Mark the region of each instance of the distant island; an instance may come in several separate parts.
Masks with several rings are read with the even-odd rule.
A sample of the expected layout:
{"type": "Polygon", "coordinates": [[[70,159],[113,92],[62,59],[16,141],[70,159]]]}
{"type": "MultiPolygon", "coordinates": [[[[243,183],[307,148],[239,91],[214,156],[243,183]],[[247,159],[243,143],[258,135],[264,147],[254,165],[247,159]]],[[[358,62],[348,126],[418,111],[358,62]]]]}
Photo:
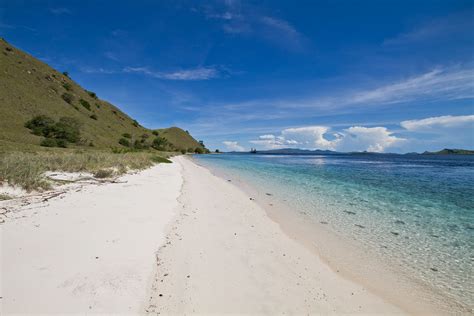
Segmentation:
{"type": "MultiPolygon", "coordinates": [[[[340,152],[328,150],[322,150],[318,149],[314,150],[303,149],[293,148],[287,148],[267,150],[258,151],[255,149],[253,147],[250,153],[255,154],[255,153],[262,154],[291,155],[350,155],[382,154],[387,155],[401,155],[396,153],[380,153],[364,151],[362,152],[340,152]]],[[[422,153],[412,152],[404,154],[406,155],[474,155],[474,151],[465,149],[448,149],[446,148],[439,151],[433,152],[426,151],[422,153]]]]}
{"type": "Polygon", "coordinates": [[[426,151],[422,154],[425,155],[474,155],[474,150],[458,149],[449,149],[445,148],[445,149],[435,152],[430,152],[426,151]]]}

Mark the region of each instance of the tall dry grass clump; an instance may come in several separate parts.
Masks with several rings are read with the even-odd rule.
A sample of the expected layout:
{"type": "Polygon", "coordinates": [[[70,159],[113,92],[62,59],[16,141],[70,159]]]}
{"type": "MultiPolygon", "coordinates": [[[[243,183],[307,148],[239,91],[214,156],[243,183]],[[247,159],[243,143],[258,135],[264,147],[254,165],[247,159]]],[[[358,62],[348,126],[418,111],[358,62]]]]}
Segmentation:
{"type": "Polygon", "coordinates": [[[155,153],[145,152],[112,153],[108,152],[78,151],[72,152],[40,152],[34,153],[22,152],[4,153],[0,154],[0,182],[15,186],[19,186],[29,191],[36,189],[48,189],[52,186],[43,175],[47,171],[80,172],[90,172],[94,174],[101,170],[108,169],[114,169],[116,174],[120,175],[130,170],[140,170],[150,167],[160,160],[165,158],[159,156],[155,153]]]}

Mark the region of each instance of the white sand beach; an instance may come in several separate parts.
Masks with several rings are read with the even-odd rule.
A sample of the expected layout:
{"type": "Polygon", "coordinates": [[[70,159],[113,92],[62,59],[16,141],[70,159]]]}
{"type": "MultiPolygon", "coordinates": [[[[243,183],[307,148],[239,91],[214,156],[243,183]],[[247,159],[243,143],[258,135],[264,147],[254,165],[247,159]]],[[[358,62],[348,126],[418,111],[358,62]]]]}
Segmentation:
{"type": "Polygon", "coordinates": [[[230,182],[220,178],[185,157],[175,157],[172,164],[162,164],[141,172],[124,176],[118,182],[100,185],[86,185],[77,190],[71,190],[45,201],[37,200],[31,204],[8,201],[0,205],[17,203],[17,208],[7,213],[5,223],[1,224],[1,313],[55,313],[190,314],[345,314],[349,313],[376,314],[402,314],[404,311],[333,270],[315,254],[284,233],[276,222],[272,221],[261,207],[245,193],[230,182]]]}

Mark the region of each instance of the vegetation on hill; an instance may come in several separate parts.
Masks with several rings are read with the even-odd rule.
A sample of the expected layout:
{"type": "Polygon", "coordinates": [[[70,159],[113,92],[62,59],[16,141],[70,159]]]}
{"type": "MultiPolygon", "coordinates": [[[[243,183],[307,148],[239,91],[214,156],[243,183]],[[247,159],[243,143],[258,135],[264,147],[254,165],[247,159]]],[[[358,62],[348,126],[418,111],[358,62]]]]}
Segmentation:
{"type": "MultiPolygon", "coordinates": [[[[63,117],[77,123],[80,128],[80,141],[67,141],[67,145],[73,147],[94,145],[95,148],[125,147],[139,149],[153,148],[154,138],[153,131],[146,129],[115,106],[101,99],[95,92],[86,90],[73,81],[67,72],[60,73],[42,62],[1,39],[0,44],[0,107],[0,148],[12,148],[21,150],[32,146],[65,144],[56,135],[49,137],[44,133],[37,130],[28,128],[25,124],[38,116],[45,116],[57,123],[51,123],[57,126],[63,117]],[[130,135],[125,142],[123,134],[130,135]]],[[[180,151],[184,149],[193,148],[193,153],[198,147],[200,151],[205,151],[204,147],[186,132],[176,127],[159,130],[159,137],[166,139],[166,146],[155,146],[162,150],[171,150],[180,151]]]]}
{"type": "Polygon", "coordinates": [[[170,162],[167,158],[175,152],[206,152],[205,147],[186,132],[176,127],[157,130],[150,130],[144,127],[113,105],[101,99],[95,92],[86,90],[73,81],[67,72],[59,72],[1,39],[0,40],[0,184],[17,185],[29,190],[50,188],[51,181],[44,177],[45,171],[59,171],[72,172],[85,171],[90,172],[97,178],[109,177],[122,174],[128,170],[143,169],[153,164],[170,162]]]}

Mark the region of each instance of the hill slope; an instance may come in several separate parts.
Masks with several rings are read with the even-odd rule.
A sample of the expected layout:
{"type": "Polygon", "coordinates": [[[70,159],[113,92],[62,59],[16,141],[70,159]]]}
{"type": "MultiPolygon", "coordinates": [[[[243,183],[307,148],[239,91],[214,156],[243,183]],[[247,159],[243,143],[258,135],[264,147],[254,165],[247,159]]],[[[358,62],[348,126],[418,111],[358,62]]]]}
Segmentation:
{"type": "MultiPolygon", "coordinates": [[[[98,98],[95,94],[84,89],[68,77],[28,54],[17,49],[1,38],[0,46],[0,147],[7,147],[20,148],[24,146],[39,145],[44,137],[34,135],[23,124],[36,115],[45,115],[57,120],[61,117],[72,117],[81,123],[81,144],[86,145],[92,144],[97,148],[104,148],[121,146],[117,143],[124,133],[132,135],[132,139],[140,139],[142,135],[147,134],[152,140],[152,131],[141,126],[126,114],[112,104],[98,98]]],[[[177,149],[203,147],[187,133],[176,127],[172,128],[160,130],[160,136],[165,138],[177,149]]]]}

